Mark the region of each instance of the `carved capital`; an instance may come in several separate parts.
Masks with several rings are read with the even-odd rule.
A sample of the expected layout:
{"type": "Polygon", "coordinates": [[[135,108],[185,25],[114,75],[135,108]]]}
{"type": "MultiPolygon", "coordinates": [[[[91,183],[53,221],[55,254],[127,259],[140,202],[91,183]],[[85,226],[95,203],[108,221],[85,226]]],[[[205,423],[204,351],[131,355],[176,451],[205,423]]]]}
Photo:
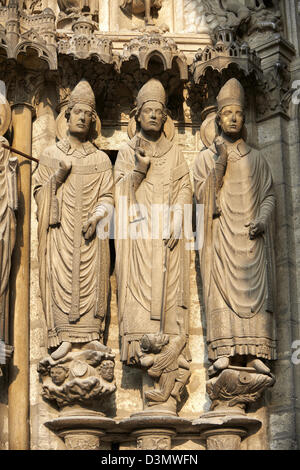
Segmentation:
{"type": "Polygon", "coordinates": [[[141,430],[133,432],[131,436],[136,437],[137,442],[136,447],[137,445],[137,450],[158,450],[162,451],[167,450],[171,450],[172,446],[172,438],[176,435],[175,431],[164,429],[149,429],[145,430],[141,430]]]}

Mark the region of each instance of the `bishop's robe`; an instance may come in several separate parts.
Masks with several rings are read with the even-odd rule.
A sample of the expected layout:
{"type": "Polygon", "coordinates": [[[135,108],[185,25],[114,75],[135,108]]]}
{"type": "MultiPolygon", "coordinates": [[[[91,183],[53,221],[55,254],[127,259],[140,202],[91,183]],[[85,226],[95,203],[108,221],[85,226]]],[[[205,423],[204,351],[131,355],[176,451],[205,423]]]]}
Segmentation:
{"type": "Polygon", "coordinates": [[[179,335],[177,319],[183,321],[184,334],[188,334],[189,282],[189,269],[190,257],[185,245],[187,241],[182,237],[172,251],[166,248],[163,238],[169,208],[176,205],[183,213],[185,204],[192,204],[192,193],[188,167],[178,147],[167,140],[164,133],[155,146],[148,171],[141,178],[140,184],[136,188],[135,158],[136,136],[119,151],[114,171],[115,183],[116,217],[116,270],[118,289],[118,305],[120,332],[122,339],[121,360],[128,364],[138,364],[139,341],[144,334],[163,332],[170,335],[179,335]],[[159,206],[164,208],[157,214],[154,208],[159,206]],[[138,209],[132,211],[133,206],[138,209]]]}
{"type": "Polygon", "coordinates": [[[9,326],[8,322],[9,310],[8,296],[9,292],[9,280],[11,268],[11,257],[15,243],[16,233],[16,222],[15,211],[17,208],[17,189],[16,168],[11,165],[10,151],[2,147],[2,143],[8,145],[8,141],[2,136],[0,136],[0,340],[9,345],[9,326]]]}
{"type": "Polygon", "coordinates": [[[34,195],[37,205],[39,250],[40,286],[42,301],[48,329],[48,347],[55,347],[64,341],[80,343],[101,339],[104,328],[104,321],[107,309],[107,302],[109,287],[109,271],[110,259],[108,238],[100,239],[96,234],[89,240],[85,240],[82,230],[84,225],[100,205],[109,208],[113,203],[113,180],[110,160],[106,154],[100,151],[90,142],[83,143],[81,150],[71,149],[69,140],[65,139],[47,148],[42,155],[34,180],[34,195]],[[72,163],[72,169],[65,181],[56,191],[56,174],[61,160],[72,163]]]}
{"type": "Polygon", "coordinates": [[[209,149],[202,150],[196,159],[194,168],[195,192],[197,202],[204,205],[204,242],[200,250],[200,259],[207,323],[207,340],[209,359],[214,360],[222,356],[249,355],[272,360],[276,358],[275,328],[273,299],[274,291],[274,271],[272,239],[269,229],[272,225],[272,214],[274,210],[275,202],[271,172],[266,161],[258,151],[250,148],[242,139],[228,147],[228,157],[227,166],[222,185],[218,189],[215,166],[218,156],[214,143],[209,149]],[[265,234],[251,240],[249,236],[249,227],[245,226],[259,218],[263,220],[268,228],[265,234]]]}

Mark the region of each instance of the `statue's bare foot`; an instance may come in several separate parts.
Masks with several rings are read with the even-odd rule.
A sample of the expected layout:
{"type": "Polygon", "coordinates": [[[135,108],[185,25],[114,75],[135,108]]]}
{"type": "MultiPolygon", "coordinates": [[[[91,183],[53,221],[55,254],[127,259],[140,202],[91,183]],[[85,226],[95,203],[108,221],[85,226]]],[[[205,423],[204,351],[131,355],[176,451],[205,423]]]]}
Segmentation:
{"type": "Polygon", "coordinates": [[[51,354],[52,359],[54,360],[58,360],[65,356],[68,352],[70,352],[72,348],[72,344],[69,342],[62,342],[60,346],[51,354]]]}
{"type": "Polygon", "coordinates": [[[219,371],[228,368],[230,362],[228,357],[219,357],[208,370],[209,377],[215,374],[219,371]]]}
{"type": "Polygon", "coordinates": [[[258,359],[255,359],[248,361],[247,366],[249,367],[253,367],[257,372],[262,374],[269,375],[271,371],[264,363],[262,360],[258,359]]]}
{"type": "Polygon", "coordinates": [[[82,349],[85,350],[91,350],[105,352],[110,352],[110,348],[109,348],[101,343],[101,342],[97,340],[94,340],[84,345],[82,349]]]}

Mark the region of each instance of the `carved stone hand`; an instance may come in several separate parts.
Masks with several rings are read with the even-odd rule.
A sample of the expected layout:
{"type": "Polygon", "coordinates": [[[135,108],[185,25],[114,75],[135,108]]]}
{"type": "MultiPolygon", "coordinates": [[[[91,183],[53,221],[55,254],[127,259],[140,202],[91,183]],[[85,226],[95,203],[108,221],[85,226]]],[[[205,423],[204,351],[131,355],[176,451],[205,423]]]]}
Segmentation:
{"type": "Polygon", "coordinates": [[[93,215],[93,216],[89,218],[87,222],[83,227],[82,231],[86,240],[89,240],[95,233],[98,222],[102,219],[102,216],[93,215]]]}
{"type": "Polygon", "coordinates": [[[143,173],[147,173],[150,163],[150,156],[148,155],[147,154],[145,150],[139,147],[135,149],[135,164],[136,170],[143,173]]]}
{"type": "Polygon", "coordinates": [[[57,187],[64,183],[64,182],[71,171],[72,167],[72,163],[67,163],[64,161],[60,161],[59,164],[59,168],[56,172],[55,174],[57,185],[57,187]]]}
{"type": "Polygon", "coordinates": [[[258,237],[265,233],[266,229],[266,225],[264,221],[260,220],[257,220],[255,221],[245,225],[245,227],[249,228],[249,236],[251,240],[253,240],[258,237]]]}
{"type": "Polygon", "coordinates": [[[224,140],[222,137],[218,136],[215,140],[214,142],[216,147],[217,152],[219,156],[218,163],[225,165],[227,164],[227,160],[228,156],[226,145],[224,140]]]}
{"type": "Polygon", "coordinates": [[[182,233],[182,216],[181,212],[175,212],[174,214],[173,227],[169,240],[165,240],[165,244],[167,244],[168,248],[172,251],[176,246],[177,245],[182,233]]]}

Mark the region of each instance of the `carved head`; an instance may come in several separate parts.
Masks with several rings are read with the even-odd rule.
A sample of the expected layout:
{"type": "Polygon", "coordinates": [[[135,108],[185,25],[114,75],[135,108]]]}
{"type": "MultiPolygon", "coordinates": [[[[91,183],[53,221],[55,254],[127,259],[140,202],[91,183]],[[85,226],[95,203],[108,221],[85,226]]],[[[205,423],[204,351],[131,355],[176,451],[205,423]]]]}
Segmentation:
{"type": "Polygon", "coordinates": [[[84,140],[90,140],[95,133],[96,117],[96,109],[95,96],[91,87],[87,81],[83,79],[77,85],[71,93],[67,109],[65,113],[68,124],[69,134],[77,136],[84,140]]]}
{"type": "Polygon", "coordinates": [[[102,378],[107,381],[110,382],[113,380],[114,376],[114,367],[115,365],[113,361],[109,360],[105,360],[103,361],[102,361],[98,368],[99,373],[102,378]]]}
{"type": "Polygon", "coordinates": [[[62,385],[63,383],[69,375],[69,371],[68,368],[62,365],[57,365],[53,367],[52,367],[50,371],[50,375],[52,380],[55,385],[62,385]]]}
{"type": "Polygon", "coordinates": [[[239,138],[241,134],[245,121],[245,115],[244,111],[245,101],[245,96],[243,88],[239,81],[235,79],[231,79],[223,86],[217,98],[218,107],[217,122],[218,125],[225,134],[233,138],[239,138]]]}
{"type": "Polygon", "coordinates": [[[157,333],[159,334],[147,334],[142,337],[140,341],[140,344],[142,352],[147,354],[148,353],[152,353],[156,354],[160,352],[161,352],[162,348],[169,343],[169,336],[161,333],[157,333]]]}
{"type": "Polygon", "coordinates": [[[137,130],[141,128],[146,132],[158,132],[162,130],[167,119],[166,102],[166,93],[160,81],[155,79],[151,79],[140,90],[137,97],[137,109],[135,118],[137,122],[137,130]]]}

